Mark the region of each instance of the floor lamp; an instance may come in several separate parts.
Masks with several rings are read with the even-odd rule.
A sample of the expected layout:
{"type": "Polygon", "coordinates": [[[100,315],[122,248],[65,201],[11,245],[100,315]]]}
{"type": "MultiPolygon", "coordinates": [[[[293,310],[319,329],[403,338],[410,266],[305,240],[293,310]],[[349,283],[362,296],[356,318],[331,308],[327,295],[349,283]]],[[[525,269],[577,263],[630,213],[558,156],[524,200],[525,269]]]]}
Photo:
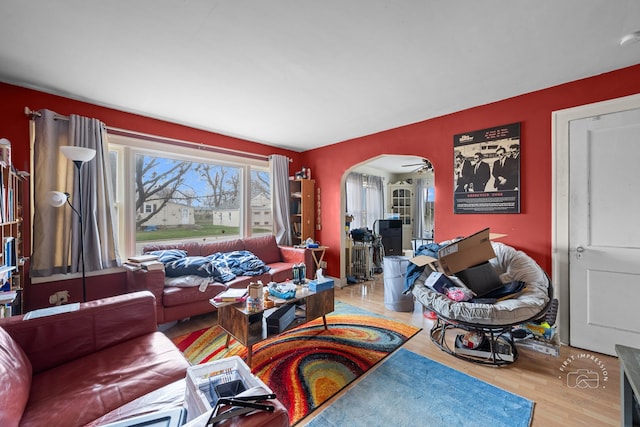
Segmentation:
{"type": "Polygon", "coordinates": [[[82,176],[81,169],[83,164],[91,160],[95,157],[96,151],[93,149],[83,147],[71,146],[61,146],[60,150],[64,156],[73,161],[78,174],[78,211],[74,208],[70,201],[70,194],[56,191],[50,191],[47,196],[49,205],[56,207],[60,207],[67,203],[78,217],[80,230],[80,245],[81,263],[83,302],[87,302],[86,293],[86,279],[85,270],[84,247],[83,207],[82,200],[82,176]]]}

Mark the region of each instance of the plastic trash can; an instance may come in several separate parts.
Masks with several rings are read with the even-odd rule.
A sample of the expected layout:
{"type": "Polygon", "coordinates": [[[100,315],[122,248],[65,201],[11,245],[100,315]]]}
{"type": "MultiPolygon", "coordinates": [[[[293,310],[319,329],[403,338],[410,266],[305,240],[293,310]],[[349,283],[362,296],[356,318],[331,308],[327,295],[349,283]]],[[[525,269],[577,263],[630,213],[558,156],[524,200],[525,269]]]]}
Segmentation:
{"type": "Polygon", "coordinates": [[[401,312],[413,311],[414,307],[413,295],[410,293],[406,295],[403,294],[405,278],[409,261],[409,257],[399,256],[387,256],[383,258],[384,284],[384,304],[386,308],[395,311],[403,311],[401,312]]]}

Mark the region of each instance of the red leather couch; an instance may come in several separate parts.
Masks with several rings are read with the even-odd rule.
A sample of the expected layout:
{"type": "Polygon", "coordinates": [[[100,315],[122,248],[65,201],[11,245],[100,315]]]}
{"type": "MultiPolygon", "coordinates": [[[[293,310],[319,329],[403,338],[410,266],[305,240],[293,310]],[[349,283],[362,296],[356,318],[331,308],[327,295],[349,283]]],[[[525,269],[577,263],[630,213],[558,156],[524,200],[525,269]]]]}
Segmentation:
{"type": "Polygon", "coordinates": [[[163,333],[157,331],[155,315],[155,298],[147,291],[82,303],[77,311],[24,320],[24,315],[0,320],[0,377],[3,383],[0,389],[0,425],[5,427],[14,426],[79,426],[86,425],[129,402],[157,389],[184,378],[189,365],[181,353],[163,333]]]}
{"type": "Polygon", "coordinates": [[[174,244],[150,244],[143,247],[142,253],[171,249],[185,250],[188,256],[205,256],[219,252],[226,253],[236,251],[250,251],[271,268],[269,272],[258,276],[240,276],[226,283],[211,282],[203,292],[198,286],[190,286],[186,283],[189,276],[184,277],[184,283],[176,283],[176,278],[171,278],[171,284],[165,284],[165,272],[161,270],[145,271],[147,270],[127,271],[127,287],[129,292],[148,290],[152,292],[156,298],[158,324],[179,320],[215,310],[208,300],[228,288],[245,288],[253,281],[261,280],[265,285],[271,281],[282,282],[292,278],[292,268],[294,264],[304,263],[307,268],[307,278],[313,277],[315,264],[312,252],[308,249],[277,245],[274,235],[270,235],[241,239],[205,243],[189,242],[174,244]]]}
{"type": "MultiPolygon", "coordinates": [[[[120,420],[161,410],[184,406],[187,362],[181,353],[165,335],[157,330],[155,315],[155,298],[149,291],[143,291],[79,304],[80,310],[27,320],[21,315],[0,320],[0,376],[2,383],[0,390],[0,427],[24,426],[97,426],[120,420]]],[[[273,413],[263,412],[230,420],[229,426],[258,427],[289,427],[288,412],[278,400],[271,400],[276,408],[273,413]]]]}

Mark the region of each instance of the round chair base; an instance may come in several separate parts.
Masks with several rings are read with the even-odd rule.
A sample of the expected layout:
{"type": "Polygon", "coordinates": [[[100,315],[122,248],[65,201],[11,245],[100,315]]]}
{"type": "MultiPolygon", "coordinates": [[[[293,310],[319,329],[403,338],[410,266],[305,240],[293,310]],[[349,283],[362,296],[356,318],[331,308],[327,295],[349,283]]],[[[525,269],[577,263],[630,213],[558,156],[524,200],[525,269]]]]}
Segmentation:
{"type": "Polygon", "coordinates": [[[518,352],[511,335],[512,326],[491,326],[469,325],[448,320],[438,316],[430,332],[431,340],[442,350],[460,359],[474,363],[495,366],[501,366],[508,365],[515,362],[518,357],[518,352]],[[483,334],[485,341],[483,347],[476,349],[469,349],[459,345],[459,339],[461,331],[476,332],[483,334]]]}

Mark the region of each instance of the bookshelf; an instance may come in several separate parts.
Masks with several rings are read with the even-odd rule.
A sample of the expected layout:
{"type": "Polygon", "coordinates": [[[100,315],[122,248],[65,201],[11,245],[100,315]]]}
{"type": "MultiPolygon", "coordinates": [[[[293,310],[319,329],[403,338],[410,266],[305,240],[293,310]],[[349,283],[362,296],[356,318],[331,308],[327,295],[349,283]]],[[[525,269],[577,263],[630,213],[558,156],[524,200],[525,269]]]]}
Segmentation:
{"type": "Polygon", "coordinates": [[[292,241],[292,245],[301,245],[308,237],[315,241],[315,223],[314,219],[315,209],[315,201],[314,197],[315,185],[315,181],[311,179],[294,179],[289,181],[290,191],[290,214],[292,241]]]}
{"type": "Polygon", "coordinates": [[[23,284],[22,257],[23,241],[22,233],[23,219],[22,206],[25,181],[28,174],[16,171],[11,164],[0,160],[0,179],[1,183],[0,196],[0,238],[2,243],[0,261],[0,300],[2,301],[0,309],[0,317],[7,317],[13,315],[22,314],[22,298],[23,284]]]}

